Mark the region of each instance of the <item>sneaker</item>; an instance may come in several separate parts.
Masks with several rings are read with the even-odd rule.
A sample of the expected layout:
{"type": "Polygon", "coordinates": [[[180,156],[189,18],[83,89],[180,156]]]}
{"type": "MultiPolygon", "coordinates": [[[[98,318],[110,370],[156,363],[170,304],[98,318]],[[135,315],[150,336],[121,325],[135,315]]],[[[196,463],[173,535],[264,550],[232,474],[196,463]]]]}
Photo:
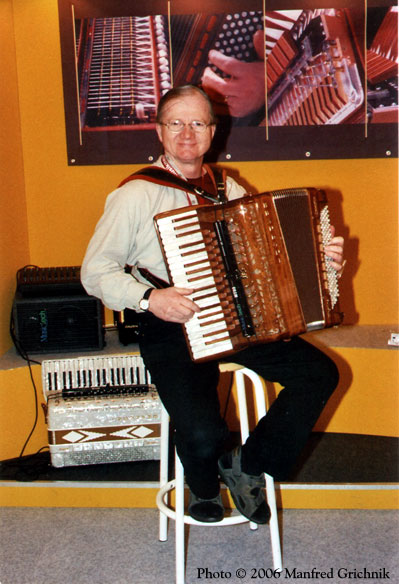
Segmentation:
{"type": "Polygon", "coordinates": [[[212,499],[203,499],[196,496],[190,489],[190,493],[188,511],[189,515],[195,520],[208,523],[221,521],[224,517],[224,509],[220,494],[216,497],[212,499]]]}
{"type": "Polygon", "coordinates": [[[239,447],[223,455],[218,462],[219,472],[222,479],[229,489],[236,507],[242,515],[251,521],[258,524],[265,524],[269,522],[271,513],[265,497],[265,483],[264,474],[256,476],[247,474],[241,470],[241,447],[239,447]]]}

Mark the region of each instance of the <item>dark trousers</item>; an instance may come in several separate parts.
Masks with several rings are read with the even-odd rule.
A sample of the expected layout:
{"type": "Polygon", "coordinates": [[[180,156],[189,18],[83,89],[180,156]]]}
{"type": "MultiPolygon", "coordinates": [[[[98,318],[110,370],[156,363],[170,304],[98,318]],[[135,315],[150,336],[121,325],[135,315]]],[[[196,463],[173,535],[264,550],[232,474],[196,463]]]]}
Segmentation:
{"type": "MultiPolygon", "coordinates": [[[[336,366],[325,354],[299,337],[290,340],[251,346],[226,360],[240,364],[253,370],[266,380],[280,383],[283,387],[277,398],[252,432],[242,450],[242,469],[250,474],[268,473],[278,480],[286,480],[304,446],[314,425],[338,382],[338,374],[336,366]]],[[[186,481],[196,495],[203,498],[212,498],[219,492],[217,462],[229,431],[221,417],[217,389],[219,374],[218,360],[194,364],[189,355],[181,326],[162,321],[147,313],[143,338],[140,342],[141,354],[174,426],[176,447],[185,469],[186,481]]]]}

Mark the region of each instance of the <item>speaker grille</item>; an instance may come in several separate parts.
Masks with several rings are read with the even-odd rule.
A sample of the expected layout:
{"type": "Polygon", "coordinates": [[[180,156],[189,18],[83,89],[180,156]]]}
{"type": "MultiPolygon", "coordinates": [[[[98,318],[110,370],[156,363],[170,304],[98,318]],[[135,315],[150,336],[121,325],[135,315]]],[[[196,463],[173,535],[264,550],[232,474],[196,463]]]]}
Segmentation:
{"type": "Polygon", "coordinates": [[[100,300],[87,295],[77,296],[30,298],[23,298],[18,292],[14,298],[13,313],[15,332],[18,341],[27,353],[38,353],[61,352],[102,349],[104,345],[103,334],[103,309],[100,300]]]}

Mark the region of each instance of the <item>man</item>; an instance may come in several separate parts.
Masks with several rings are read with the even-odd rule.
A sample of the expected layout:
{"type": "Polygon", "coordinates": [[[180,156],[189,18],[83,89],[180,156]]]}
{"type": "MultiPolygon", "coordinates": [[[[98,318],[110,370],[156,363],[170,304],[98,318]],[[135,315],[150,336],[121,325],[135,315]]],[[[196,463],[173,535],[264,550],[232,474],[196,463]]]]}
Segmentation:
{"type": "MultiPolygon", "coordinates": [[[[189,298],[193,290],[171,286],[163,289],[154,289],[138,270],[145,267],[155,278],[168,279],[152,218],[158,213],[197,203],[196,197],[188,192],[142,180],[130,180],[109,195],[104,211],[89,245],[82,266],[82,281],[88,293],[100,297],[105,305],[114,310],[132,309],[142,312],[145,323],[145,333],[140,343],[140,352],[174,425],[176,447],[185,469],[186,480],[190,489],[189,514],[199,521],[220,521],[224,514],[219,489],[219,473],[228,486],[238,509],[248,518],[257,523],[266,523],[270,515],[264,493],[263,471],[281,480],[287,476],[304,445],[312,428],[338,381],[337,368],[323,353],[299,338],[252,347],[235,354],[234,361],[255,370],[266,379],[280,382],[284,388],[274,403],[243,446],[223,455],[223,444],[228,434],[226,424],[221,417],[217,389],[219,374],[218,362],[194,363],[190,358],[181,326],[201,309],[189,298]],[[125,273],[125,265],[133,266],[132,275],[125,273]]],[[[216,189],[211,169],[203,164],[203,158],[210,146],[215,130],[215,123],[210,102],[205,93],[192,85],[170,90],[160,101],[156,129],[165,152],[154,164],[175,175],[202,186],[208,191],[216,189]]],[[[327,252],[335,269],[340,270],[342,265],[343,239],[333,236],[327,252]]],[[[226,181],[226,195],[229,200],[242,196],[245,190],[229,177],[226,181]]]]}

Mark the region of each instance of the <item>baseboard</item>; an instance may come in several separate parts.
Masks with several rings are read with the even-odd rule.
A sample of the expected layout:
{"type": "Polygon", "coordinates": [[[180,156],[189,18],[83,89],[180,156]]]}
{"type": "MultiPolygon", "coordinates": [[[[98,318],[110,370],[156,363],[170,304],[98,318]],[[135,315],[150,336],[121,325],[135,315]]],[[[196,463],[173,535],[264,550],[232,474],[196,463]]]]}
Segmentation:
{"type": "MultiPolygon", "coordinates": [[[[57,481],[26,483],[11,481],[2,481],[0,485],[0,505],[4,507],[32,507],[125,508],[156,508],[155,499],[159,486],[158,482],[108,482],[78,483],[74,481],[57,481]]],[[[387,484],[308,484],[276,483],[276,495],[279,508],[292,509],[399,509],[399,485],[391,483],[387,484]]],[[[226,489],[223,493],[225,505],[232,507],[232,501],[226,489]]]]}

